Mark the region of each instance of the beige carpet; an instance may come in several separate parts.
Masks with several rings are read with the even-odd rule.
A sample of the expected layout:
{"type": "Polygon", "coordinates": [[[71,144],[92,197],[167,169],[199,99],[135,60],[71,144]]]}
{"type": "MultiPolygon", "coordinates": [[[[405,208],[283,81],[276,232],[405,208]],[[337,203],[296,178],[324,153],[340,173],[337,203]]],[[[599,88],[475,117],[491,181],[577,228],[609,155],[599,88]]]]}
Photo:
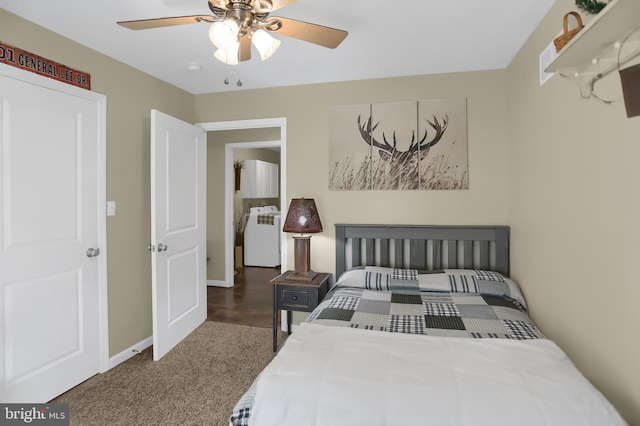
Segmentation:
{"type": "Polygon", "coordinates": [[[97,375],[52,401],[70,403],[70,424],[79,426],[98,425],[228,425],[228,418],[235,403],[249,387],[257,375],[273,357],[271,329],[235,325],[207,321],[159,361],[153,362],[150,348],[103,374],[97,375]]]}

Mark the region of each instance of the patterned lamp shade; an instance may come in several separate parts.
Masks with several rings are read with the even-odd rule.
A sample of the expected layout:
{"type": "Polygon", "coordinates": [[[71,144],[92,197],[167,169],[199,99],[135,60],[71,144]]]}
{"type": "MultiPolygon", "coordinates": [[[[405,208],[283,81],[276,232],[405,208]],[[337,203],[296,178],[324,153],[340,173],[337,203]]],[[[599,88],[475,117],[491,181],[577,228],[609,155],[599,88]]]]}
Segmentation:
{"type": "Polygon", "coordinates": [[[323,228],[316,207],[314,199],[297,198],[291,200],[287,215],[283,227],[283,231],[289,233],[298,233],[305,234],[322,232],[323,228]]]}

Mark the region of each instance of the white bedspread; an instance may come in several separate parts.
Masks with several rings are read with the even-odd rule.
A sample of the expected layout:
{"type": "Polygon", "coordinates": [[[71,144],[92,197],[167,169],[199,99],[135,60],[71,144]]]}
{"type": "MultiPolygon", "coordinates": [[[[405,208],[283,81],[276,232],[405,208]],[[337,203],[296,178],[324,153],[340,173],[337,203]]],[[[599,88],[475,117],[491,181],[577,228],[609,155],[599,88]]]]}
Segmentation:
{"type": "Polygon", "coordinates": [[[477,339],[411,335],[325,326],[304,322],[288,339],[278,355],[262,373],[257,382],[257,394],[250,421],[253,426],[426,425],[483,425],[492,426],[505,425],[610,426],[626,424],[606,399],[578,371],[562,351],[551,341],[543,339],[521,341],[504,339],[477,339]]]}

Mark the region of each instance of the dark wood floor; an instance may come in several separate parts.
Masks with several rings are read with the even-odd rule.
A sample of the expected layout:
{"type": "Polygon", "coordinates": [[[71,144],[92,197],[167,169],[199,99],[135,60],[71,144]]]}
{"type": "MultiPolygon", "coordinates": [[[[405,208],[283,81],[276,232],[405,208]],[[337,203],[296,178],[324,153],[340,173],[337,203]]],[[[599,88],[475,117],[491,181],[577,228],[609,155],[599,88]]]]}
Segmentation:
{"type": "Polygon", "coordinates": [[[235,276],[234,287],[230,288],[214,287],[207,287],[207,319],[213,321],[268,328],[272,327],[273,315],[272,306],[272,287],[269,281],[280,274],[280,268],[244,267],[237,269],[239,273],[235,276]]]}

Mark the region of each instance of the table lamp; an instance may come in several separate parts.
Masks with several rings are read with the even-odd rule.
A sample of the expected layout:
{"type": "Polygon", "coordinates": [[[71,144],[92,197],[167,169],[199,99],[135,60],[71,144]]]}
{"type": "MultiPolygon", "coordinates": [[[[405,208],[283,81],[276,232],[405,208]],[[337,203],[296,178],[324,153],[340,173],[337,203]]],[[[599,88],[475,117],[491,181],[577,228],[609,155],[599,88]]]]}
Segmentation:
{"type": "Polygon", "coordinates": [[[308,234],[322,232],[323,228],[313,199],[295,198],[291,201],[283,227],[283,232],[300,234],[293,236],[294,240],[294,272],[288,276],[288,279],[311,282],[317,274],[310,269],[310,235],[304,235],[308,234]]]}

